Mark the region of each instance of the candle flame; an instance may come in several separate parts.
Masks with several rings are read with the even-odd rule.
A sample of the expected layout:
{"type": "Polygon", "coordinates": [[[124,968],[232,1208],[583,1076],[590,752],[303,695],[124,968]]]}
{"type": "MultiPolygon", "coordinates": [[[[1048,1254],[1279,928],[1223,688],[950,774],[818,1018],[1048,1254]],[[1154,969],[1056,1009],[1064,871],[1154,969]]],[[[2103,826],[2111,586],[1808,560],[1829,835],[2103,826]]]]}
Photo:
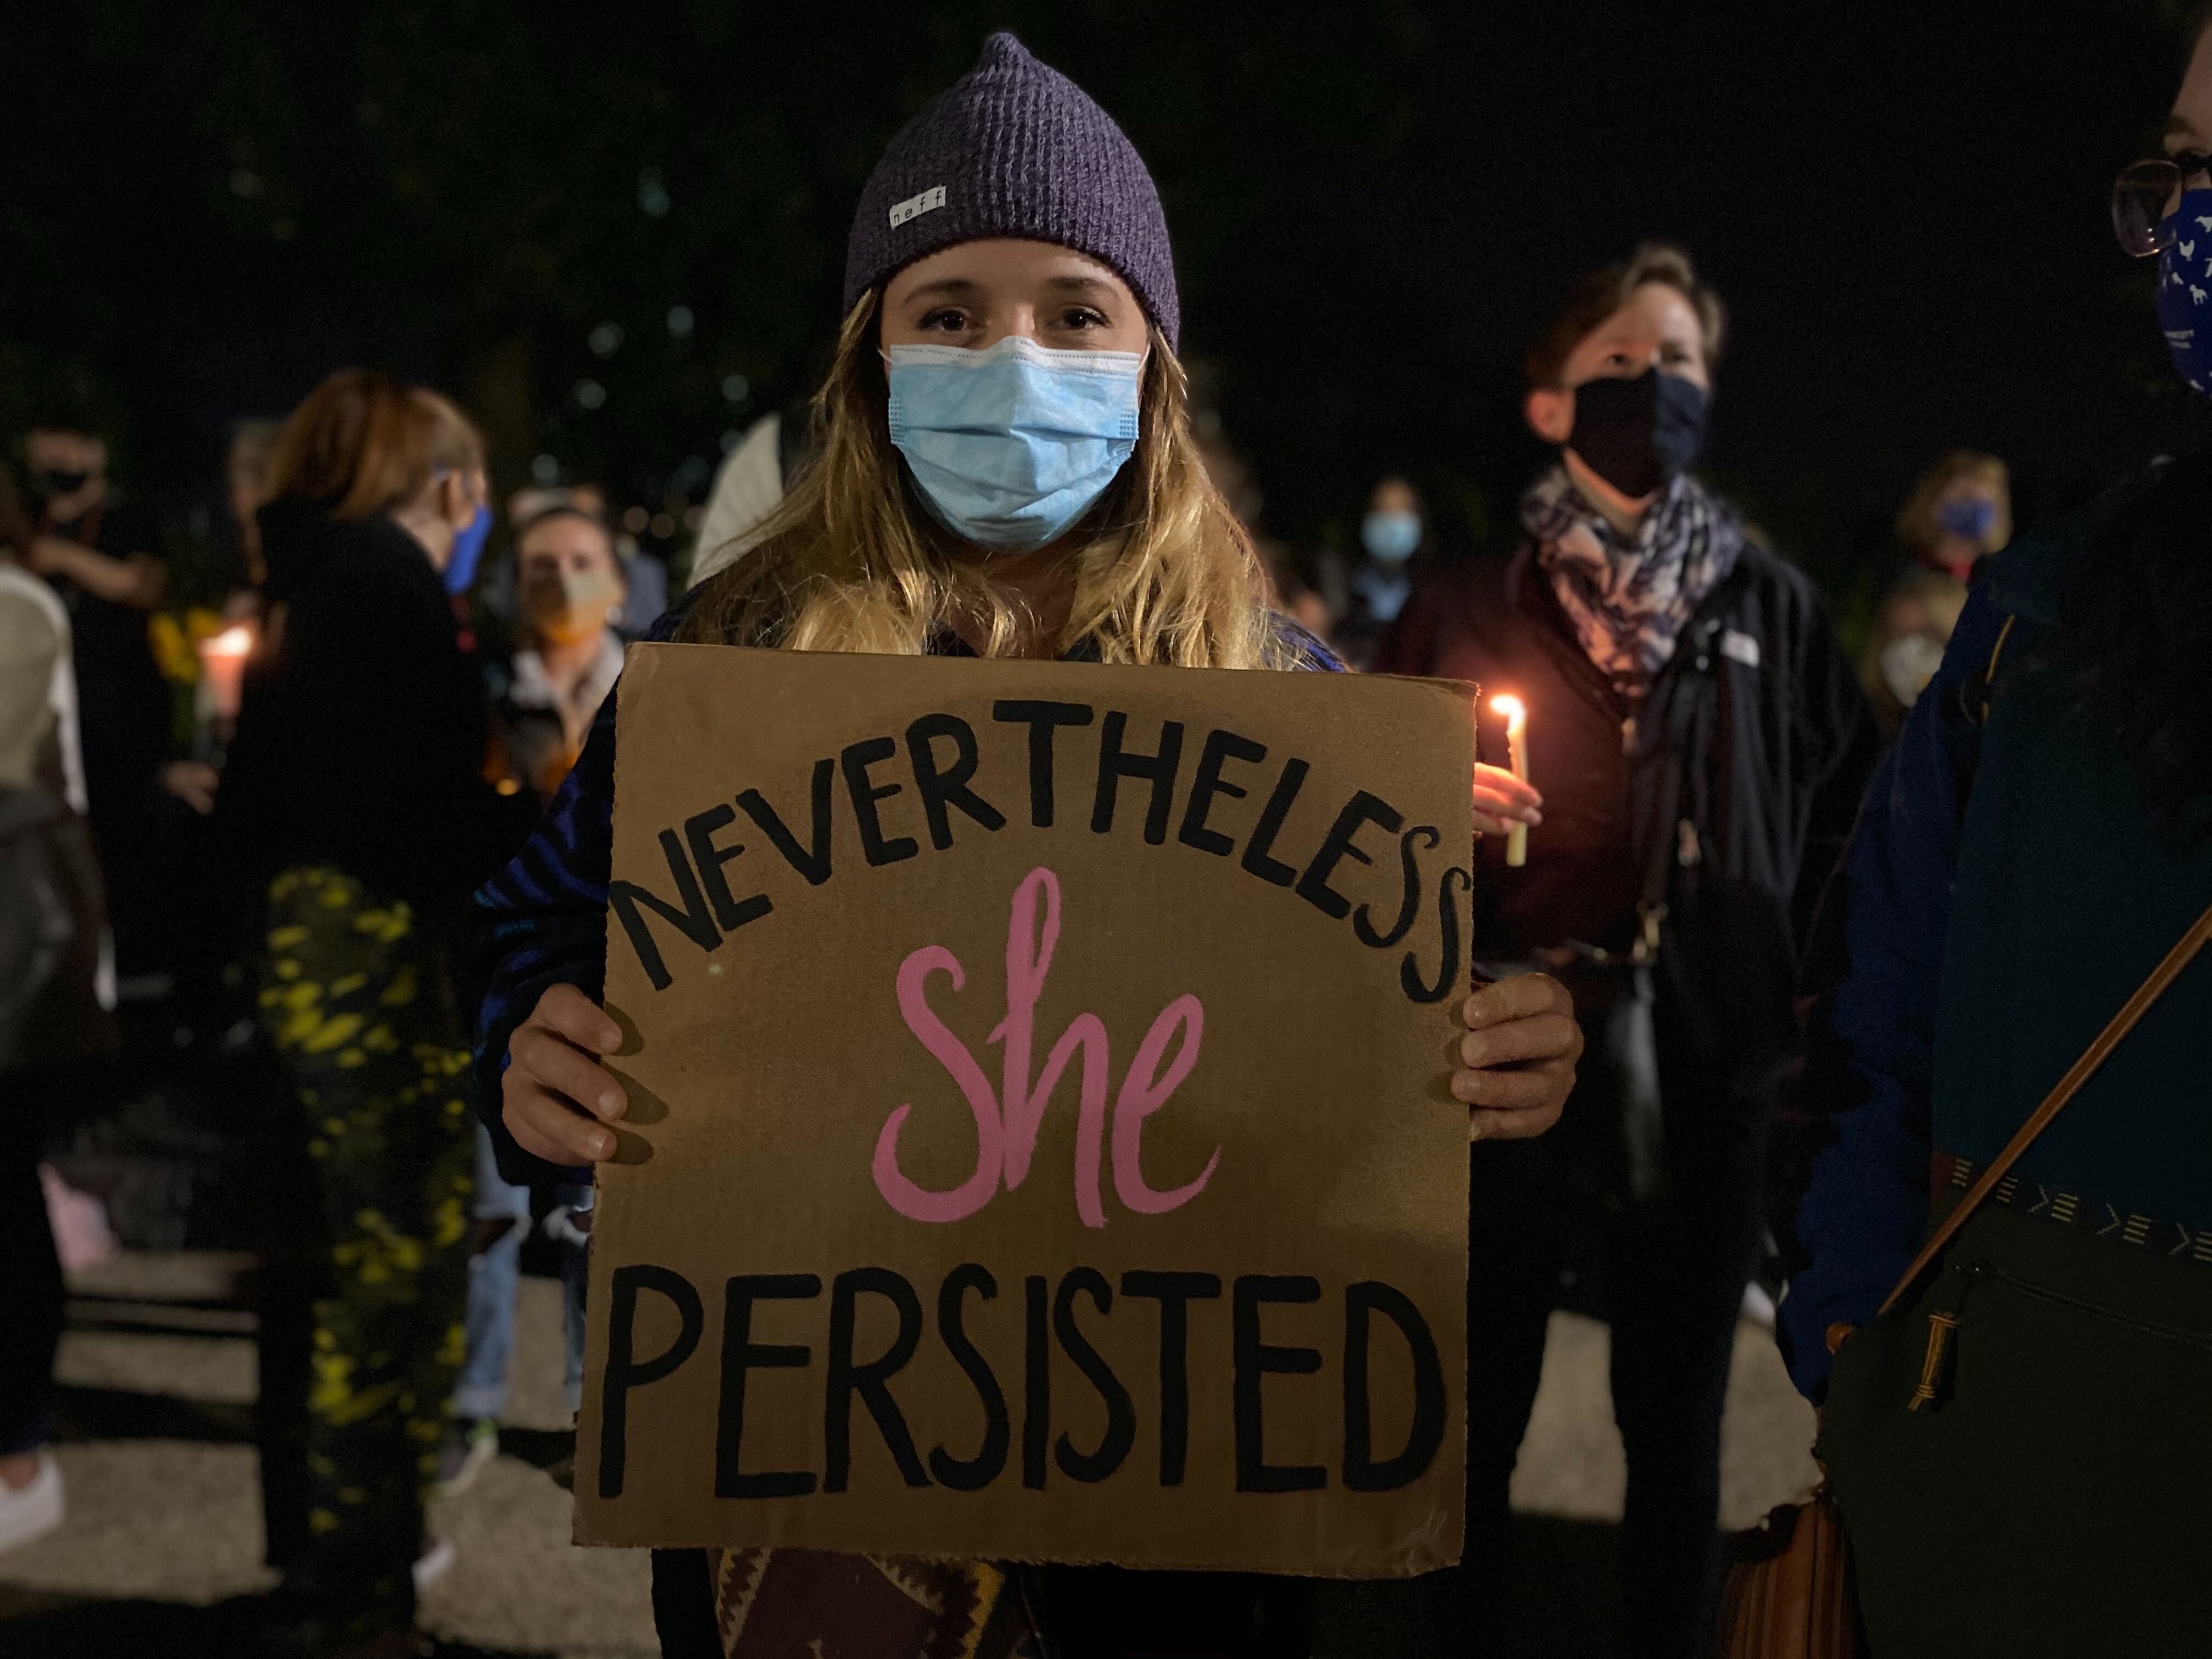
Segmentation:
{"type": "Polygon", "coordinates": [[[253,644],[253,631],[243,625],[235,625],[201,642],[199,651],[204,656],[243,658],[250,653],[253,644]]]}
{"type": "Polygon", "coordinates": [[[1510,721],[1525,720],[1527,710],[1520,699],[1509,696],[1499,696],[1492,700],[1492,708],[1495,713],[1510,721]]]}

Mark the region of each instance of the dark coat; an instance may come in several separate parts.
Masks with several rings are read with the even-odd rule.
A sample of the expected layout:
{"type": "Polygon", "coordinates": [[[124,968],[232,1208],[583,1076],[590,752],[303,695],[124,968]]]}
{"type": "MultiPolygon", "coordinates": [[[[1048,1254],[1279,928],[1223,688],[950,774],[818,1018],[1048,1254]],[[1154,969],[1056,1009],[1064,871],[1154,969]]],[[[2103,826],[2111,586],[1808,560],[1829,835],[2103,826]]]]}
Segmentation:
{"type": "MultiPolygon", "coordinates": [[[[1647,893],[1666,906],[1654,981],[1660,1079],[1672,1130],[1678,1097],[1705,1100],[1735,1126],[1757,1121],[1798,1049],[1791,992],[1812,912],[1850,833],[1880,744],[1863,693],[1808,578],[1783,560],[1753,545],[1696,611],[1631,725],[1631,710],[1584,653],[1526,544],[1508,556],[1478,559],[1436,570],[1382,642],[1377,671],[1473,679],[1484,690],[1479,729],[1483,758],[1504,763],[1504,725],[1486,707],[1491,695],[1510,691],[1528,705],[1530,777],[1547,799],[1525,868],[1506,868],[1503,842],[1491,837],[1478,849],[1474,936],[1479,957],[1509,962],[1573,943],[1620,955],[1634,945],[1647,893]]],[[[1570,973],[1580,1001],[1601,992],[1604,975],[1570,973]]]]}
{"type": "Polygon", "coordinates": [[[520,835],[515,812],[486,782],[487,696],[438,573],[415,539],[387,518],[334,522],[307,503],[283,501],[262,510],[271,601],[283,606],[280,641],[271,663],[249,677],[218,799],[218,824],[234,872],[252,881],[290,866],[324,864],[348,872],[381,896],[408,900],[434,918],[458,916],[473,888],[495,871],[520,835]]]}

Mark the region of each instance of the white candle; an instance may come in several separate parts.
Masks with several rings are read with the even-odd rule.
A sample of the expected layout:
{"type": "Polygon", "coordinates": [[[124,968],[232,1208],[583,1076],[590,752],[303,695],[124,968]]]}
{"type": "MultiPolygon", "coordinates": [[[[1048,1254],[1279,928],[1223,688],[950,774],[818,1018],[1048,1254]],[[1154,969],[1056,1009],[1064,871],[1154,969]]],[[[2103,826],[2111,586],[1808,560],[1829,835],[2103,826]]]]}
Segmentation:
{"type": "Polygon", "coordinates": [[[198,648],[210,713],[217,721],[228,722],[237,719],[241,696],[243,671],[254,641],[251,629],[238,624],[200,642],[198,648]]]}
{"type": "MultiPolygon", "coordinates": [[[[1506,720],[1509,767],[1516,777],[1525,783],[1528,779],[1526,742],[1528,714],[1525,706],[1516,697],[1501,696],[1492,700],[1492,709],[1506,720]]],[[[1511,867],[1522,867],[1527,862],[1528,825],[1516,821],[1510,827],[1507,840],[1505,863],[1511,867]]]]}

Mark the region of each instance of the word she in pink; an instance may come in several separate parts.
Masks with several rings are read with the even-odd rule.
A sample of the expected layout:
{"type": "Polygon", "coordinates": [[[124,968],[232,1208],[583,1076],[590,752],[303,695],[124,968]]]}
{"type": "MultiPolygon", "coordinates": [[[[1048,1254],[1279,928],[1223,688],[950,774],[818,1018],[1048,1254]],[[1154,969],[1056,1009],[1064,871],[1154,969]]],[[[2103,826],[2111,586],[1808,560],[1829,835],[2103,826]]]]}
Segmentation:
{"type": "MultiPolygon", "coordinates": [[[[971,1109],[978,1139],[975,1171],[956,1188],[939,1192],[921,1188],[899,1169],[896,1145],[913,1105],[902,1103],[889,1115],[878,1139],[872,1167],[878,1190],[896,1212],[916,1220],[939,1223],[962,1219],[983,1208],[1003,1182],[1011,1192],[1026,1179],[1044,1112],[1062,1075],[1079,1053],[1082,1061],[1074,1180],[1077,1212],[1088,1227],[1106,1225],[1100,1185],[1108,1115],[1109,1040],[1103,1021],[1091,1012],[1079,1013],[1054,1045],[1031,1085],[1034,1012],[1054,957],[1060,929],[1060,888],[1054,872],[1040,866],[1022,880],[1011,902],[1006,951],[1006,1014],[987,1041],[1003,1047],[1003,1096],[996,1095],[976,1058],[928,1006],[926,985],[932,973],[945,972],[957,993],[964,986],[965,972],[952,951],[935,945],[917,949],[902,961],[896,977],[896,994],[906,1025],[956,1083],[971,1109]]],[[[1111,1140],[1115,1190],[1126,1208],[1145,1215],[1176,1210],[1204,1190],[1220,1160],[1218,1146],[1196,1179],[1171,1191],[1157,1191],[1146,1183],[1139,1146],[1146,1120],[1163,1108],[1198,1062],[1205,1018],[1199,997],[1185,994],[1163,1009],[1139,1045],[1114,1102],[1111,1140]]]]}

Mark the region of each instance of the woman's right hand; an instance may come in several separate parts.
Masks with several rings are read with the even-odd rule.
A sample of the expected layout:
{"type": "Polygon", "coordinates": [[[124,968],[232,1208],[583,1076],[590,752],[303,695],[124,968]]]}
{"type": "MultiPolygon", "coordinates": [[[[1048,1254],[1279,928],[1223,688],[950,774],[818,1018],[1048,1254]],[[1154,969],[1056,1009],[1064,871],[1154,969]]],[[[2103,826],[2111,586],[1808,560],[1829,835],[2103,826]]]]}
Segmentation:
{"type": "Polygon", "coordinates": [[[626,1094],[599,1058],[617,1050],[623,1037],[616,1022],[575,986],[558,983],[549,988],[509,1041],[509,1062],[502,1079],[502,1119],[522,1151],[565,1168],[609,1160],[616,1151],[617,1137],[605,1125],[620,1121],[627,1108],[626,1094]]]}

